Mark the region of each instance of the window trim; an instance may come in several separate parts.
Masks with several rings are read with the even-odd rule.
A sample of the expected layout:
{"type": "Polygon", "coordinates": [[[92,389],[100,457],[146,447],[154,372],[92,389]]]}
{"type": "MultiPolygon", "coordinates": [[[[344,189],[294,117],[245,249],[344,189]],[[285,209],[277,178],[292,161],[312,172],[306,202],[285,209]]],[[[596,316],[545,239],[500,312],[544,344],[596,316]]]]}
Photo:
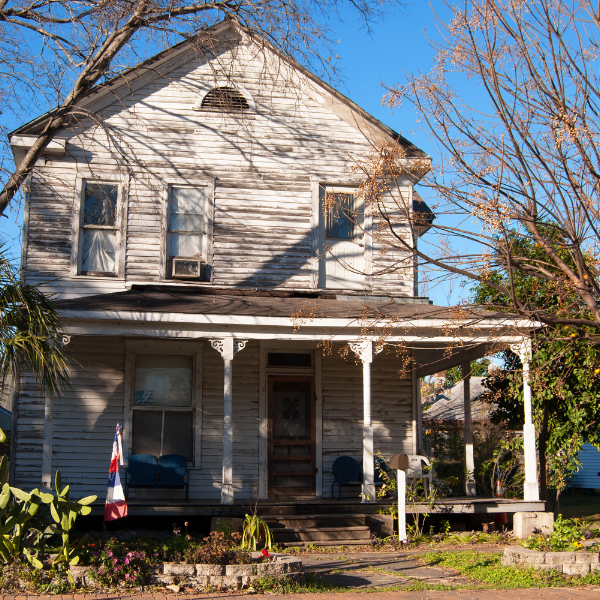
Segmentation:
{"type": "Polygon", "coordinates": [[[125,270],[125,256],[124,245],[125,235],[123,231],[123,225],[126,220],[128,189],[128,180],[119,173],[115,172],[104,171],[102,172],[78,173],[76,177],[71,242],[71,275],[81,277],[118,278],[123,278],[125,270]],[[83,222],[85,194],[85,187],[88,182],[95,184],[103,184],[116,185],[118,190],[116,216],[116,226],[98,226],[94,229],[111,230],[116,230],[115,273],[82,273],[82,251],[83,237],[82,232],[84,228],[83,222]]]}
{"type": "MultiPolygon", "coordinates": [[[[192,402],[191,409],[193,413],[193,460],[187,462],[190,468],[200,469],[202,461],[202,433],[203,411],[202,386],[203,378],[203,356],[204,346],[203,342],[147,341],[135,341],[125,340],[125,375],[124,384],[123,447],[124,462],[128,465],[128,459],[131,454],[132,446],[132,432],[135,385],[135,355],[146,355],[151,354],[192,356],[193,360],[192,402]]],[[[189,411],[191,407],[181,407],[181,411],[189,411]]],[[[176,410],[180,407],[166,407],[170,410],[176,410]]],[[[161,410],[165,410],[165,407],[155,407],[161,410]]],[[[142,410],[153,410],[147,407],[142,410]]]]}
{"type": "MultiPolygon", "coordinates": [[[[212,281],[213,251],[214,194],[215,186],[214,179],[192,179],[170,177],[163,181],[161,203],[161,245],[159,271],[161,280],[173,281],[167,274],[167,262],[170,258],[169,253],[169,235],[168,226],[170,215],[170,192],[173,187],[203,188],[205,192],[205,232],[202,247],[202,257],[205,263],[206,274],[203,282],[212,281]]],[[[186,284],[191,283],[186,280],[186,284]]]]}

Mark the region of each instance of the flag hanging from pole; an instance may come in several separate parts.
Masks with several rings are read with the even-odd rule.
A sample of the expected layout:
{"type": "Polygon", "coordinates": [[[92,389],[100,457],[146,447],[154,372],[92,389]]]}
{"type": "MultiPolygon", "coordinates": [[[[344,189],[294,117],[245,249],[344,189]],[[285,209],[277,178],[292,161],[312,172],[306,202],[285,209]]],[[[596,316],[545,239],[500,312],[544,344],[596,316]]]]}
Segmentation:
{"type": "Polygon", "coordinates": [[[123,464],[121,434],[122,426],[117,423],[113,446],[109,473],[108,488],[106,500],[104,521],[109,521],[118,519],[127,516],[128,513],[122,486],[120,481],[119,470],[119,466],[123,464]]]}

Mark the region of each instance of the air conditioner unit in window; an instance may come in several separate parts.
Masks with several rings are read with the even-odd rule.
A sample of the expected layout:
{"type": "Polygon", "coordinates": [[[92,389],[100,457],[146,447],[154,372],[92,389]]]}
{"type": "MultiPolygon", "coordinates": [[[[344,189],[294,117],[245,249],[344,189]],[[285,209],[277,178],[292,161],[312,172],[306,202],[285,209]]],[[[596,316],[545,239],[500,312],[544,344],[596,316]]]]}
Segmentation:
{"type": "Polygon", "coordinates": [[[172,258],[172,278],[177,279],[204,279],[204,264],[201,259],[187,258],[172,258]]]}

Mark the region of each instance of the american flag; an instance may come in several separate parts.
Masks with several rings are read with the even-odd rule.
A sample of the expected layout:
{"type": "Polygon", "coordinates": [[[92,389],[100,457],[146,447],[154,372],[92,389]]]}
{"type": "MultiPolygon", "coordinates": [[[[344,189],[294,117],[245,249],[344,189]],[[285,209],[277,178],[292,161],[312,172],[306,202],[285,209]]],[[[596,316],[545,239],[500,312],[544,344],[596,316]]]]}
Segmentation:
{"type": "Polygon", "coordinates": [[[122,486],[120,481],[119,470],[119,466],[123,465],[121,436],[122,426],[117,423],[113,447],[109,473],[108,488],[106,500],[104,521],[109,521],[118,519],[127,516],[128,513],[122,486]]]}

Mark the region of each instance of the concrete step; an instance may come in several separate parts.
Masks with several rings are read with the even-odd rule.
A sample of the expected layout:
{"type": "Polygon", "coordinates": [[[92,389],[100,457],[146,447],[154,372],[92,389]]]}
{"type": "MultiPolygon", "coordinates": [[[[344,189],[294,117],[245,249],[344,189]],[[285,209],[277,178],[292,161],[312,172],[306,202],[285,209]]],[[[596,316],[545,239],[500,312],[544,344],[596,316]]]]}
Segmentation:
{"type": "Polygon", "coordinates": [[[376,540],[352,539],[341,539],[339,540],[311,542],[313,541],[301,541],[283,542],[279,543],[279,546],[286,547],[304,547],[312,545],[321,547],[342,546],[372,545],[373,545],[376,540]]]}
{"type": "Polygon", "coordinates": [[[358,540],[370,540],[370,529],[366,526],[358,526],[354,527],[310,527],[288,528],[276,528],[272,530],[274,541],[277,543],[284,542],[307,541],[324,541],[347,540],[351,539],[358,540]]]}
{"type": "Polygon", "coordinates": [[[365,514],[345,514],[334,517],[328,514],[298,515],[293,516],[283,515],[266,515],[262,517],[273,530],[284,528],[312,527],[316,528],[329,527],[333,525],[345,527],[360,526],[366,525],[365,514]]]}
{"type": "Polygon", "coordinates": [[[266,516],[288,516],[311,515],[317,514],[322,515],[339,516],[347,514],[376,514],[387,507],[389,503],[376,503],[346,502],[342,501],[330,501],[326,503],[307,503],[287,504],[282,502],[280,505],[270,504],[258,505],[257,514],[263,518],[266,516]]]}

